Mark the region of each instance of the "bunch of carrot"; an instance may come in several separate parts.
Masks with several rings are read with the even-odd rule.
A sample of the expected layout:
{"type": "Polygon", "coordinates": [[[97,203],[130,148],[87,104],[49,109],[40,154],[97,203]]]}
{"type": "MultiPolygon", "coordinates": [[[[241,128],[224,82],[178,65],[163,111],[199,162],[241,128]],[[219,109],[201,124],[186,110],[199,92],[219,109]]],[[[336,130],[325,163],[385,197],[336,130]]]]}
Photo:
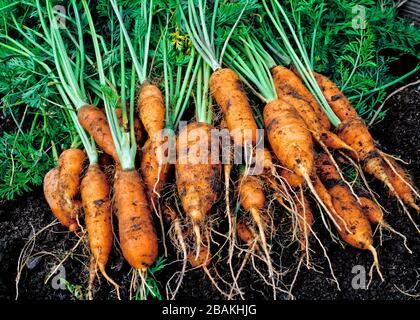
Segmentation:
{"type": "MultiPolygon", "coordinates": [[[[141,279],[142,295],[148,295],[148,272],[157,259],[160,236],[166,251],[164,222],[169,226],[170,241],[182,255],[184,273],[188,262],[194,268],[202,268],[219,291],[228,298],[241,293],[232,263],[232,253],[246,251],[256,269],[254,258],[262,260],[267,268],[268,278],[261,276],[273,289],[274,298],[281,290],[273,257],[275,251],[272,242],[278,227],[274,222],[280,214],[271,210],[269,204],[272,197],[291,215],[293,236],[309,268],[311,238],[317,238],[314,226],[317,216],[312,204],[318,206],[324,224],[329,228],[325,215],[329,218],[343,241],[356,248],[371,251],[376,269],[382,278],[370,223],[377,224],[402,236],[385,222],[382,211],[376,200],[357,195],[352,185],[346,181],[335,156],[341,154],[351,163],[360,162],[365,172],[382,181],[401,202],[419,211],[415,198],[418,194],[405,170],[390,156],[379,150],[363,121],[345,96],[331,80],[309,68],[301,44],[295,36],[292,25],[279,3],[263,1],[269,20],[278,33],[293,64],[289,67],[277,63],[268,51],[277,45],[260,41],[258,33],[250,32],[241,21],[246,11],[245,5],[222,42],[215,38],[219,4],[217,0],[211,6],[205,2],[189,0],[177,2],[176,18],[166,15],[167,25],[159,25],[160,36],[157,42],[155,56],[151,59],[151,37],[154,16],[160,9],[155,7],[152,0],[141,0],[141,14],[133,18],[135,27],[142,25],[146,32],[129,33],[123,19],[123,9],[111,0],[112,29],[119,32],[117,48],[119,58],[105,65],[102,57],[111,53],[102,35],[97,34],[87,1],[81,0],[81,9],[74,0],[72,4],[75,21],[86,20],[95,59],[85,56],[85,44],[81,23],[77,24],[76,32],[79,38],[70,37],[70,46],[75,48],[76,59],[66,51],[67,45],[55,19],[51,1],[47,0],[46,11],[49,20],[44,21],[44,7],[36,0],[36,7],[44,32],[43,38],[50,49],[48,65],[10,38],[12,51],[36,61],[41,65],[56,86],[60,103],[65,105],[84,149],[72,148],[63,151],[58,159],[58,166],[50,171],[44,178],[44,195],[53,213],[68,231],[78,231],[84,213],[93,265],[92,274],[98,268],[106,279],[118,290],[118,286],[105,271],[114,240],[112,210],[118,219],[118,237],[123,256],[141,279]],[[229,227],[227,238],[232,281],[229,294],[219,286],[211,271],[215,264],[215,249],[222,250],[214,239],[214,219],[226,219],[229,227]],[[245,160],[238,166],[232,163],[232,153],[227,164],[213,157],[214,145],[220,146],[211,133],[219,124],[215,116],[219,110],[223,117],[220,127],[226,128],[235,147],[245,151],[245,160]],[[115,160],[114,179],[110,182],[98,163],[97,147],[115,160]],[[190,42],[188,49],[179,54],[171,45],[171,37],[180,30],[190,42]],[[225,190],[226,217],[213,214],[215,205],[220,199],[223,181],[225,190]],[[195,107],[194,116],[184,128],[179,125],[192,96],[195,107]],[[266,105],[261,111],[251,105],[245,85],[266,105]],[[163,70],[163,86],[153,76],[155,58],[163,70]],[[176,149],[175,178],[171,180],[170,150],[176,149]],[[255,176],[250,168],[256,158],[264,170],[255,176]],[[297,44],[298,50],[294,49],[283,26],[284,20],[297,44]],[[153,213],[160,219],[162,234],[156,231],[153,213]],[[230,180],[237,177],[236,192],[232,193],[230,180]],[[231,194],[236,196],[236,210],[232,210],[231,194]],[[269,146],[260,147],[264,138],[268,138],[269,146]],[[104,106],[104,111],[97,107],[99,100],[104,106]],[[83,168],[87,157],[90,166],[83,168]],[[148,138],[142,138],[143,127],[148,138]],[[257,130],[265,128],[265,136],[257,130]],[[90,68],[83,67],[86,59],[90,68]]],[[[175,297],[181,285],[182,275],[171,295],[175,297]]]]}

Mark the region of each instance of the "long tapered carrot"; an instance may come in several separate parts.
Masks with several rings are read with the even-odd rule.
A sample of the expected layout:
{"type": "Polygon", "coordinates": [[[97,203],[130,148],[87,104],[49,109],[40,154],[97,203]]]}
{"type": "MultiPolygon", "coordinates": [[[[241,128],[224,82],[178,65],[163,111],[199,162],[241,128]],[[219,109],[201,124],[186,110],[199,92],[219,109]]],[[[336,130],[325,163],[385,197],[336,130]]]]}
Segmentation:
{"type": "Polygon", "coordinates": [[[402,169],[393,169],[388,160],[377,148],[373,139],[365,124],[349,101],[336,85],[331,80],[324,76],[314,72],[315,78],[322,91],[323,94],[334,112],[342,122],[338,129],[338,136],[351,147],[356,151],[358,157],[362,162],[364,170],[375,177],[386,185],[397,198],[409,205],[418,211],[420,211],[419,207],[415,202],[412,192],[414,188],[409,178],[404,174],[402,169]],[[399,170],[403,174],[395,174],[399,170]]]}
{"type": "Polygon", "coordinates": [[[89,166],[85,176],[82,180],[80,189],[81,193],[82,203],[85,215],[86,228],[88,233],[90,250],[95,262],[104,277],[118,289],[118,285],[109,277],[106,271],[106,266],[112,246],[113,240],[111,202],[109,198],[110,190],[106,175],[103,173],[98,164],[94,164],[89,166]]]}

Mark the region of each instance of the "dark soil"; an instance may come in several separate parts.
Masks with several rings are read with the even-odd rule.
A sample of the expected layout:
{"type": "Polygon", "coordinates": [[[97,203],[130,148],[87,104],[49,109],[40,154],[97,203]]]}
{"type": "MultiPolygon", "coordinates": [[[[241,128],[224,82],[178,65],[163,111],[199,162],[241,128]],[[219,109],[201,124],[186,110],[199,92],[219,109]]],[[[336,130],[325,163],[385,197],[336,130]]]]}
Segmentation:
{"type": "MultiPolygon", "coordinates": [[[[331,259],[333,269],[341,288],[341,292],[332,281],[327,264],[319,247],[314,243],[312,256],[316,264],[324,269],[323,273],[307,270],[303,266],[294,287],[293,294],[299,299],[412,299],[407,295],[403,294],[399,289],[415,296],[419,291],[417,284],[420,280],[420,240],[413,227],[394,199],[386,196],[387,192],[377,183],[373,183],[375,189],[381,196],[381,202],[388,211],[386,219],[393,227],[407,236],[410,248],[415,252],[410,255],[404,247],[400,238],[385,231],[380,245],[380,233],[376,232],[375,241],[385,282],[381,282],[376,272],[369,290],[353,289],[351,283],[355,274],[351,272],[354,266],[359,265],[369,270],[372,259],[370,253],[354,249],[347,246],[343,249],[339,244],[333,243],[318,221],[317,231],[325,246],[331,259]]],[[[0,203],[0,299],[14,299],[16,294],[15,283],[17,272],[18,259],[23,247],[33,233],[41,229],[53,220],[52,215],[43,197],[42,190],[38,189],[17,200],[0,203]]],[[[420,88],[418,86],[406,89],[389,100],[386,106],[389,110],[384,120],[371,131],[384,151],[396,155],[409,162],[407,166],[417,185],[420,185],[420,88]]],[[[19,299],[70,299],[75,297],[68,289],[53,289],[52,278],[46,282],[46,278],[56,263],[66,255],[77,242],[77,237],[66,232],[56,224],[37,236],[32,253],[44,252],[43,256],[29,259],[23,269],[19,283],[19,299]]],[[[178,299],[221,299],[221,296],[201,270],[187,272],[178,299]]],[[[84,243],[64,262],[66,280],[75,288],[79,286],[86,289],[88,276],[88,260],[84,243]]],[[[246,298],[261,299],[271,299],[271,290],[262,284],[260,278],[249,267],[243,272],[240,284],[244,289],[246,298]]],[[[123,298],[127,298],[131,275],[119,252],[114,252],[109,263],[110,274],[124,289],[122,293],[123,298]]],[[[109,285],[103,279],[96,294],[96,299],[115,299],[115,295],[109,285]]],[[[297,260],[293,253],[295,246],[283,250],[281,262],[285,269],[295,265],[297,260]]],[[[156,275],[162,286],[162,293],[167,280],[180,266],[176,264],[168,266],[156,275]]],[[[224,275],[229,272],[225,264],[221,264],[217,267],[220,275],[224,275]]],[[[285,276],[284,281],[289,284],[295,273],[291,272],[285,276]]],[[[416,213],[412,212],[417,222],[420,222],[416,213]]],[[[287,232],[281,228],[280,233],[287,232]]]]}

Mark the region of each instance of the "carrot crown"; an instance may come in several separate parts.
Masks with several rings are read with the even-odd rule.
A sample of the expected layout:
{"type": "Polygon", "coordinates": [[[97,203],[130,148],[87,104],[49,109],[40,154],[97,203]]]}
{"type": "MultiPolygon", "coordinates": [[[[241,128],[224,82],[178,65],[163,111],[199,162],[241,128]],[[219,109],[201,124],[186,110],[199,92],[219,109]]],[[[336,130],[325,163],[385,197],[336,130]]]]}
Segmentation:
{"type": "Polygon", "coordinates": [[[163,67],[165,91],[166,121],[166,126],[171,129],[177,128],[182,116],[188,105],[193,87],[199,68],[197,53],[194,47],[192,46],[187,54],[177,51],[168,35],[168,30],[165,30],[161,45],[161,50],[163,63],[163,67]],[[172,74],[175,74],[175,79],[173,78],[172,74]]]}
{"type": "Polygon", "coordinates": [[[178,10],[185,28],[191,39],[194,46],[206,63],[215,71],[221,68],[224,54],[228,43],[236,27],[240,21],[247,7],[249,0],[247,0],[234,24],[226,38],[222,47],[219,51],[215,44],[215,39],[217,15],[219,7],[219,0],[215,0],[212,5],[213,9],[209,20],[207,16],[207,1],[198,0],[198,4],[195,0],[187,0],[186,9],[187,15],[184,13],[184,9],[182,5],[182,1],[179,1],[179,5],[178,10]]]}
{"type": "Polygon", "coordinates": [[[266,103],[277,99],[277,95],[273,79],[270,70],[275,65],[274,61],[255,38],[248,35],[244,35],[235,40],[235,47],[228,45],[226,56],[226,61],[229,66],[234,69],[241,79],[260,99],[266,103]]]}

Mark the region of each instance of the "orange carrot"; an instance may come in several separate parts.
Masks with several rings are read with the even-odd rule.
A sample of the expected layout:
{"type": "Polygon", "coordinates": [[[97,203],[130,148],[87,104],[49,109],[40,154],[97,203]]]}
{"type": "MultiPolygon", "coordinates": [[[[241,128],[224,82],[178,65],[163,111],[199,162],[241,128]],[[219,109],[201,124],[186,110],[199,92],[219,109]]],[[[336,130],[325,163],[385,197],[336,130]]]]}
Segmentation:
{"type": "Polygon", "coordinates": [[[79,193],[80,183],[80,177],[83,167],[83,163],[86,157],[84,152],[79,149],[67,149],[60,154],[58,161],[59,174],[58,191],[62,202],[60,203],[62,210],[69,212],[70,216],[75,218],[78,214],[80,209],[80,203],[73,198],[79,193]]]}
{"type": "Polygon", "coordinates": [[[176,183],[179,195],[184,209],[187,214],[195,225],[201,224],[217,199],[220,191],[221,167],[220,163],[212,164],[211,153],[211,130],[214,127],[205,123],[192,122],[185,128],[180,133],[177,140],[177,152],[178,154],[176,166],[176,183]],[[201,138],[197,143],[197,134],[201,138]]]}
{"type": "Polygon", "coordinates": [[[140,116],[141,120],[146,131],[151,138],[155,137],[156,134],[161,133],[165,126],[165,107],[164,102],[163,95],[161,91],[157,86],[147,82],[145,82],[141,87],[138,95],[137,102],[138,112],[140,116]]]}
{"type": "Polygon", "coordinates": [[[98,108],[92,105],[87,105],[78,110],[78,116],[79,122],[82,126],[94,139],[98,146],[102,148],[103,151],[111,156],[117,162],[119,161],[118,156],[116,152],[110,128],[105,113],[98,108]]]}
{"type": "Polygon", "coordinates": [[[315,113],[320,123],[325,130],[329,130],[331,125],[328,118],[314,97],[310,92],[305,86],[300,78],[293,71],[280,65],[275,67],[271,71],[276,88],[277,93],[279,97],[285,95],[289,95],[301,100],[306,101],[315,113]]]}
{"type": "Polygon", "coordinates": [[[394,189],[393,192],[399,197],[407,204],[413,208],[420,212],[420,209],[415,200],[414,191],[413,183],[407,172],[393,159],[389,156],[382,154],[386,163],[385,166],[385,171],[388,177],[390,182],[394,189]]]}
{"type": "Polygon", "coordinates": [[[396,196],[404,202],[420,212],[420,209],[415,202],[412,192],[414,189],[410,180],[401,168],[392,170],[387,160],[376,147],[374,141],[365,124],[351,104],[345,96],[330,79],[320,74],[314,73],[316,80],[320,87],[326,99],[334,112],[342,122],[338,130],[338,136],[346,143],[356,151],[358,158],[362,161],[364,170],[384,183],[391,191],[396,196]],[[394,174],[399,170],[402,174],[394,174]]]}
{"type": "Polygon", "coordinates": [[[213,73],[210,78],[210,90],[218,105],[221,108],[229,130],[235,143],[242,146],[246,140],[251,140],[254,145],[257,140],[257,130],[258,128],[248,99],[244,91],[242,83],[239,77],[232,69],[226,68],[221,68],[213,73]]]}
{"type": "Polygon", "coordinates": [[[44,194],[45,198],[53,213],[63,226],[67,227],[71,231],[75,231],[78,227],[76,219],[67,211],[62,210],[61,205],[61,199],[60,194],[58,190],[59,174],[59,168],[54,168],[45,175],[44,180],[43,189],[44,187],[44,194]]]}
{"type": "Polygon", "coordinates": [[[109,199],[109,194],[110,190],[106,176],[97,164],[93,164],[89,166],[86,174],[81,183],[81,195],[89,241],[90,249],[95,262],[106,279],[115,286],[118,287],[112,279],[107,274],[105,269],[112,246],[113,239],[111,209],[111,202],[109,199]]]}
{"type": "Polygon", "coordinates": [[[139,175],[136,170],[125,171],[117,170],[115,175],[114,186],[115,202],[119,223],[119,233],[121,248],[125,258],[133,268],[145,270],[152,265],[157,257],[158,249],[157,237],[147,198],[144,190],[143,183],[139,175]]]}
{"type": "Polygon", "coordinates": [[[328,193],[331,197],[332,204],[335,210],[331,212],[340,227],[339,234],[344,241],[354,247],[359,249],[368,250],[372,253],[374,260],[373,266],[376,266],[378,272],[382,279],[382,275],[379,269],[379,264],[376,250],[373,245],[372,229],[367,218],[357,200],[353,195],[349,188],[342,182],[335,168],[328,160],[328,156],[324,154],[317,161],[317,167],[320,178],[327,188],[328,193]]]}

